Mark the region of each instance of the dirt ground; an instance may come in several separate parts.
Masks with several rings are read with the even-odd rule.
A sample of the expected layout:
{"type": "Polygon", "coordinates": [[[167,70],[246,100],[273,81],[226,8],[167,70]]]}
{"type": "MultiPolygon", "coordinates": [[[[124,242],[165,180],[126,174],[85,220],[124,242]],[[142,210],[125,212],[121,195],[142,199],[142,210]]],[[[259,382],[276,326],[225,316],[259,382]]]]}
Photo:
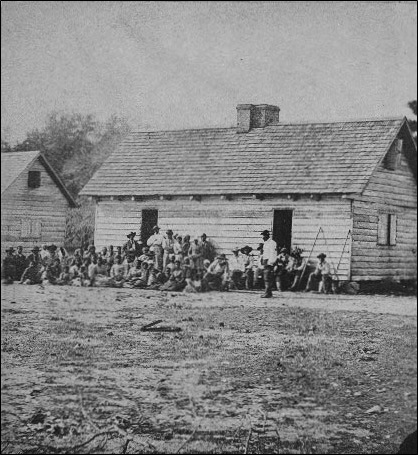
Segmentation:
{"type": "Polygon", "coordinates": [[[239,292],[198,294],[168,293],[127,289],[52,287],[10,285],[2,287],[1,309],[2,313],[2,453],[394,453],[405,436],[416,428],[417,398],[417,303],[415,297],[361,296],[276,293],[273,299],[260,299],[260,292],[239,292]],[[175,332],[141,332],[141,326],[162,319],[156,327],[167,326],[182,329],[175,332]]]}

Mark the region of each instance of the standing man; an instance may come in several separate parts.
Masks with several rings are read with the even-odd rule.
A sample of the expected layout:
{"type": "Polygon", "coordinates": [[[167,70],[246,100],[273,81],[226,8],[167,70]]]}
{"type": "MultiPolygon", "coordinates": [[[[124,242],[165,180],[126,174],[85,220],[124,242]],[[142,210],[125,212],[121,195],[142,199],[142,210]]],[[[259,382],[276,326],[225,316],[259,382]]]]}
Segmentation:
{"type": "Polygon", "coordinates": [[[139,255],[141,250],[140,245],[143,242],[139,242],[135,240],[136,232],[132,232],[126,236],[129,240],[123,245],[123,252],[127,255],[129,254],[127,253],[132,253],[135,257],[139,255]]]}
{"type": "Polygon", "coordinates": [[[150,249],[154,253],[155,257],[155,268],[161,271],[163,270],[163,246],[164,236],[159,233],[160,229],[157,225],[153,227],[154,234],[148,239],[147,244],[150,249]]]}
{"type": "Polygon", "coordinates": [[[26,268],[26,257],[23,253],[23,247],[18,245],[17,249],[17,253],[15,257],[16,271],[15,281],[20,281],[22,275],[26,268]]]}
{"type": "Polygon", "coordinates": [[[268,230],[264,230],[261,234],[263,238],[263,261],[264,271],[265,293],[260,297],[265,298],[272,298],[272,290],[274,283],[274,276],[273,271],[274,265],[277,259],[277,245],[275,241],[270,238],[270,233],[268,230]]]}
{"type": "Polygon", "coordinates": [[[173,231],[169,228],[166,232],[166,236],[163,240],[163,270],[165,271],[168,264],[170,260],[170,257],[174,254],[174,250],[175,240],[173,237],[173,231]]]}

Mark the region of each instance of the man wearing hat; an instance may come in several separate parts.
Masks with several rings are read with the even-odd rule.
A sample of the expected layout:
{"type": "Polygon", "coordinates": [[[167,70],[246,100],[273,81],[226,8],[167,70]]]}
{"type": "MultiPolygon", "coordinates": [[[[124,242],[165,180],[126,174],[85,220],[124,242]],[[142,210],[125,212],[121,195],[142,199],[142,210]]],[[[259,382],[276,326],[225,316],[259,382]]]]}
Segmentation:
{"type": "Polygon", "coordinates": [[[139,255],[141,250],[140,245],[143,242],[137,241],[135,240],[136,232],[130,232],[127,236],[128,240],[123,246],[123,251],[127,256],[127,253],[132,253],[135,257],[139,255]]]}
{"type": "Polygon", "coordinates": [[[227,259],[225,254],[220,254],[212,263],[209,267],[203,278],[204,283],[205,287],[211,290],[228,290],[230,277],[229,274],[229,267],[227,259]]]}
{"type": "Polygon", "coordinates": [[[14,281],[16,274],[16,266],[15,261],[14,248],[11,247],[5,250],[7,256],[3,260],[1,272],[2,272],[3,284],[10,284],[14,281]]]}
{"type": "Polygon", "coordinates": [[[331,277],[331,267],[329,263],[325,259],[327,254],[321,253],[317,256],[319,260],[315,271],[310,274],[308,280],[305,291],[306,292],[313,290],[313,284],[318,282],[322,280],[323,290],[326,294],[330,294],[332,280],[331,277]]]}
{"type": "Polygon", "coordinates": [[[168,264],[170,260],[170,258],[174,253],[175,240],[173,237],[173,232],[170,228],[166,232],[166,237],[163,238],[163,244],[162,242],[163,252],[163,270],[165,271],[168,264]]]}
{"type": "Polygon", "coordinates": [[[275,241],[270,238],[270,232],[267,230],[260,232],[264,242],[263,245],[263,257],[264,275],[265,293],[260,297],[265,298],[272,298],[272,291],[274,283],[274,278],[273,269],[277,259],[277,245],[275,241]]]}
{"type": "Polygon", "coordinates": [[[287,248],[281,248],[279,252],[274,270],[276,278],[276,284],[277,290],[281,292],[281,291],[285,290],[287,278],[286,276],[287,272],[287,267],[289,260],[289,256],[287,248]]]}
{"type": "Polygon", "coordinates": [[[244,285],[245,275],[245,260],[241,253],[241,248],[237,247],[232,250],[233,254],[232,258],[230,258],[229,262],[229,266],[231,273],[231,280],[233,284],[236,289],[242,289],[244,285]]]}
{"type": "Polygon", "coordinates": [[[154,234],[149,238],[147,242],[147,246],[150,247],[150,251],[153,251],[155,256],[155,268],[159,270],[163,270],[163,248],[164,236],[159,233],[160,229],[157,225],[153,227],[154,234]]]}
{"type": "Polygon", "coordinates": [[[27,260],[27,264],[28,266],[30,262],[34,262],[36,264],[40,265],[42,261],[42,258],[40,252],[40,248],[37,246],[33,246],[35,247],[31,250],[31,254],[28,255],[27,260]]]}

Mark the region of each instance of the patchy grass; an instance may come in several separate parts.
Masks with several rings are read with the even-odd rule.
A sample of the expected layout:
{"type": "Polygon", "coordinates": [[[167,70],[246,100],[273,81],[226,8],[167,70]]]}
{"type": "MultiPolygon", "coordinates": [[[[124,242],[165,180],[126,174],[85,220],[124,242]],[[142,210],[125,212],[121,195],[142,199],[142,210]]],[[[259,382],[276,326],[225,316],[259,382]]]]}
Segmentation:
{"type": "Polygon", "coordinates": [[[416,428],[416,310],[409,297],[380,297],[378,301],[370,296],[302,296],[286,293],[266,302],[255,293],[235,293],[198,295],[117,289],[51,287],[47,288],[13,285],[2,288],[2,453],[193,453],[394,453],[405,435],[416,428]],[[160,325],[181,327],[181,332],[142,332],[140,327],[157,319],[165,321],[160,325]],[[376,412],[366,412],[375,406],[379,406],[376,412]]]}

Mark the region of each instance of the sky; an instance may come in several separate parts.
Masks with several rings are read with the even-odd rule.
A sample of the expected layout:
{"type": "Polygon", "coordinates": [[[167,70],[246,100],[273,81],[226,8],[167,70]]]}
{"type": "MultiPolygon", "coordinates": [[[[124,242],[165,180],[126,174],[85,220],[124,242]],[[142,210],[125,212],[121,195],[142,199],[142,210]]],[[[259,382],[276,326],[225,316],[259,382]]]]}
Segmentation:
{"type": "Polygon", "coordinates": [[[1,137],[12,144],[24,138],[27,132],[43,126],[47,115],[53,111],[93,114],[102,121],[114,114],[125,117],[135,129],[144,130],[221,127],[230,127],[236,124],[236,106],[243,103],[279,105],[282,122],[318,122],[381,117],[413,116],[406,102],[417,98],[417,2],[87,2],[50,1],[46,2],[1,1],[1,137]]]}

